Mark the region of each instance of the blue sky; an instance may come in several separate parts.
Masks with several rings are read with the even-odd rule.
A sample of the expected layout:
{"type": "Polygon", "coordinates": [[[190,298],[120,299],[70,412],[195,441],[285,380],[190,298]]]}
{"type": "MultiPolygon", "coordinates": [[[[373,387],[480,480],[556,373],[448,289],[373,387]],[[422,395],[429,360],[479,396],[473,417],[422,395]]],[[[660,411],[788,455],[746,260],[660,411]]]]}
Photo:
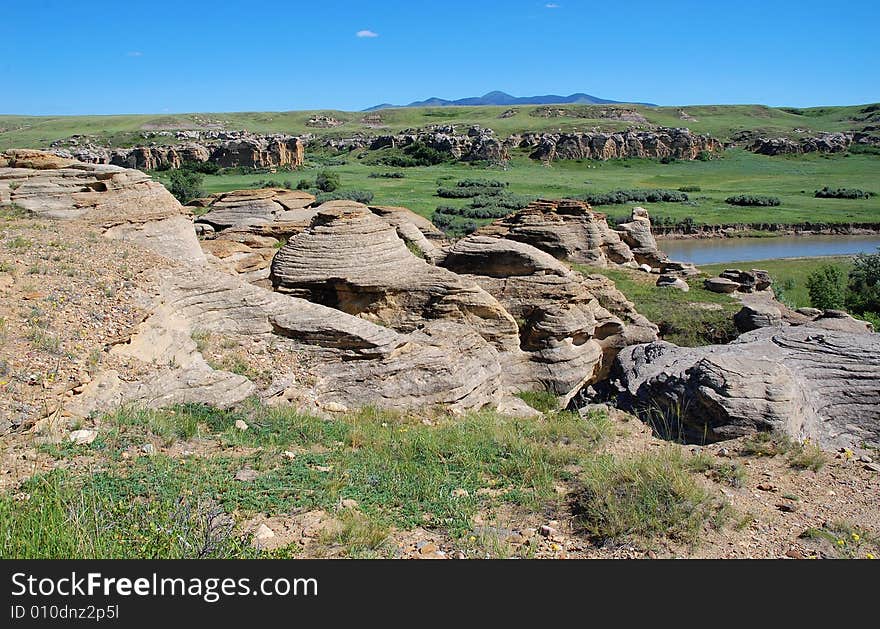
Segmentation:
{"type": "Polygon", "coordinates": [[[555,0],[454,1],[221,1],[32,1],[4,3],[0,25],[0,112],[26,114],[84,114],[285,110],[330,108],[356,110],[383,102],[404,103],[432,96],[459,98],[498,89],[517,95],[583,92],[610,99],[644,101],[667,105],[748,103],[805,106],[880,102],[880,55],[876,41],[880,3],[864,1],[800,1],[676,2],[555,0]]]}

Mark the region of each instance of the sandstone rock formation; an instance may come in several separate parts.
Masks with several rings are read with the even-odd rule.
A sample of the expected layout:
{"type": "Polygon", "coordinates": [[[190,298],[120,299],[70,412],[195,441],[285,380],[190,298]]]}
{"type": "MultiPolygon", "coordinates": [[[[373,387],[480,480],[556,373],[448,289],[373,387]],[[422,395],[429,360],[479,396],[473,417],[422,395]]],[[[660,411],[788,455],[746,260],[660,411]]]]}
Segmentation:
{"type": "Polygon", "coordinates": [[[196,220],[197,224],[208,224],[215,232],[231,228],[247,229],[265,235],[285,237],[297,233],[309,224],[315,212],[305,209],[315,201],[315,196],[303,191],[280,188],[265,188],[252,190],[238,190],[218,194],[191,202],[190,205],[207,209],[196,220]]]}
{"type": "Polygon", "coordinates": [[[683,348],[661,341],[622,349],[600,397],[613,400],[621,408],[630,410],[652,424],[661,433],[699,443],[735,437],[759,431],[781,431],[797,439],[810,438],[825,447],[852,446],[880,446],[880,335],[833,331],[804,325],[796,327],[768,327],[744,334],[729,345],[683,348]]]}
{"type": "Polygon", "coordinates": [[[604,267],[610,264],[624,264],[633,267],[637,266],[634,254],[623,241],[620,234],[609,227],[604,214],[594,212],[587,203],[575,200],[564,199],[557,201],[540,200],[532,203],[524,209],[481,228],[474,233],[481,235],[499,237],[526,243],[548,253],[557,258],[579,263],[604,267]]]}
{"type": "Polygon", "coordinates": [[[195,263],[204,262],[204,256],[193,231],[190,215],[163,186],[140,172],[107,165],[88,165],[35,151],[13,150],[0,155],[0,198],[32,212],[38,216],[53,219],[77,219],[103,229],[108,237],[144,243],[162,255],[195,263]]]}
{"type": "Polygon", "coordinates": [[[735,292],[750,293],[768,290],[773,282],[767,270],[755,269],[746,272],[739,269],[726,269],[718,277],[708,278],[703,282],[707,290],[720,293],[731,293],[735,292]]]}
{"type": "Polygon", "coordinates": [[[755,153],[767,155],[798,154],[814,152],[829,153],[847,152],[853,141],[853,135],[843,133],[827,133],[816,136],[808,136],[795,139],[780,137],[773,138],[763,137],[755,138],[748,143],[746,148],[755,153]]]}
{"type": "Polygon", "coordinates": [[[108,148],[91,144],[77,145],[53,149],[55,154],[85,163],[115,165],[133,169],[148,170],[176,169],[186,162],[212,162],[222,167],[271,168],[285,167],[296,168],[304,164],[304,143],[300,138],[278,134],[260,135],[243,132],[226,132],[209,136],[198,142],[191,141],[167,145],[153,144],[128,148],[108,148]]]}
{"type": "Polygon", "coordinates": [[[707,135],[694,135],[688,129],[672,128],[661,128],[651,131],[630,131],[619,133],[609,133],[593,132],[525,134],[517,145],[521,148],[534,148],[530,158],[547,162],[559,159],[592,159],[603,160],[623,158],[670,158],[686,160],[696,159],[703,152],[713,153],[722,151],[723,147],[719,141],[707,135]]]}
{"type": "MultiPolygon", "coordinates": [[[[3,154],[0,175],[4,194],[16,202],[22,201],[43,217],[82,222],[103,230],[105,237],[130,239],[133,248],[143,247],[166,258],[169,266],[160,270],[142,298],[149,316],[108,350],[126,370],[101,371],[66,399],[65,412],[82,415],[128,403],[156,406],[185,402],[203,402],[220,406],[232,405],[255,393],[270,401],[296,404],[306,410],[335,410],[369,404],[402,409],[438,404],[460,410],[498,404],[518,412],[526,412],[503,383],[496,345],[503,345],[505,334],[516,343],[516,323],[485,291],[445,270],[428,265],[410,253],[394,228],[364,207],[358,209],[382,225],[395,238],[406,255],[433,271],[423,271],[426,291],[438,290],[438,303],[426,307],[449,315],[423,321],[405,334],[335,309],[255,286],[210,265],[203,256],[186,210],[159,185],[140,173],[113,166],[76,164],[47,155],[3,154]],[[258,384],[252,376],[229,372],[208,362],[193,339],[196,332],[216,335],[251,352],[253,347],[273,348],[271,383],[258,384]],[[430,284],[435,280],[449,289],[446,293],[430,284]]],[[[238,232],[240,240],[251,245],[268,244],[252,233],[238,232]]],[[[238,240],[208,246],[235,250],[238,240]]]]}
{"type": "Polygon", "coordinates": [[[783,322],[783,317],[782,310],[771,303],[752,303],[743,306],[734,316],[734,323],[737,329],[741,332],[749,332],[760,328],[781,326],[783,322]]]}
{"type": "Polygon", "coordinates": [[[646,264],[653,268],[662,268],[669,260],[667,255],[660,250],[652,232],[649,214],[645,208],[635,207],[632,211],[631,221],[617,225],[617,229],[620,233],[622,239],[630,248],[636,261],[640,264],[646,264]]]}
{"type": "Polygon", "coordinates": [[[548,390],[558,395],[564,405],[584,385],[603,377],[618,350],[624,345],[656,338],[657,328],[645,319],[611,285],[600,286],[599,277],[585,279],[548,254],[527,244],[507,239],[474,235],[457,242],[447,253],[442,262],[443,266],[474,281],[499,300],[506,310],[516,318],[519,328],[519,351],[502,353],[503,376],[508,384],[520,390],[548,390]],[[605,293],[618,300],[615,315],[600,304],[599,299],[605,293]]]}
{"type": "Polygon", "coordinates": [[[498,347],[517,347],[517,324],[497,301],[476,285],[444,269],[433,266],[410,251],[393,226],[376,216],[364,205],[347,201],[331,201],[320,206],[310,228],[295,236],[278,252],[272,263],[271,278],[276,290],[357,315],[404,332],[415,330],[424,320],[445,319],[465,322],[498,347]]]}

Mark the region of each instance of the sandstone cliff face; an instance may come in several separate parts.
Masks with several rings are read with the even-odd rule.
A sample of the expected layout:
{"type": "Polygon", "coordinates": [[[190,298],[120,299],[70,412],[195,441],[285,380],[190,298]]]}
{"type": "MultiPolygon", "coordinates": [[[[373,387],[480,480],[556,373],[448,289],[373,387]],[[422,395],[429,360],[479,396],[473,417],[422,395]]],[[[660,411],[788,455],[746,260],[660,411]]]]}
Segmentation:
{"type": "Polygon", "coordinates": [[[747,149],[755,153],[767,155],[798,154],[814,152],[829,153],[847,152],[853,141],[853,136],[845,133],[829,133],[816,136],[811,136],[794,139],[778,137],[774,138],[762,137],[754,139],[747,144],[747,149]]]}
{"type": "Polygon", "coordinates": [[[232,134],[230,138],[207,139],[201,142],[189,142],[173,145],[156,145],[110,149],[88,145],[54,150],[56,154],[86,163],[99,164],[110,164],[138,170],[158,170],[179,168],[185,162],[212,162],[224,167],[272,168],[281,167],[297,168],[304,163],[304,144],[299,138],[281,135],[232,134]]]}
{"type": "Polygon", "coordinates": [[[603,160],[623,158],[671,158],[685,160],[694,160],[703,152],[713,153],[722,151],[723,147],[719,141],[707,135],[692,134],[688,129],[670,128],[662,128],[651,131],[630,131],[622,133],[575,133],[529,134],[522,136],[509,138],[507,143],[522,148],[534,148],[530,158],[543,161],[551,161],[559,159],[592,159],[603,160]]]}

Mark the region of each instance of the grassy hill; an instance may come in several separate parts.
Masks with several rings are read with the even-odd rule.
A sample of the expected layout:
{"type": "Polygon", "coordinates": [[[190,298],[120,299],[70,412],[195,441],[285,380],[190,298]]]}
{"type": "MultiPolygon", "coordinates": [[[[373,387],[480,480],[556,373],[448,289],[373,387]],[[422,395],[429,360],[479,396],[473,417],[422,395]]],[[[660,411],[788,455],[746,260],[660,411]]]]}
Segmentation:
{"type": "MultiPolygon", "coordinates": [[[[477,124],[494,129],[500,135],[530,131],[606,129],[626,129],[630,123],[595,117],[598,112],[613,105],[551,105],[553,109],[563,111],[565,115],[550,117],[535,115],[547,106],[522,105],[511,107],[497,106],[400,108],[368,112],[347,112],[332,110],[310,111],[118,115],[108,116],[26,116],[0,115],[0,150],[18,147],[38,148],[75,134],[89,134],[99,140],[122,146],[140,140],[140,132],[186,129],[209,129],[248,130],[261,133],[315,134],[321,136],[344,136],[356,133],[390,133],[431,124],[477,124]],[[326,129],[308,125],[308,121],[316,115],[328,116],[344,122],[341,126],[326,129]],[[511,110],[517,113],[501,119],[500,115],[511,110]]],[[[685,126],[698,133],[709,133],[721,139],[727,139],[739,131],[753,130],[772,135],[792,135],[798,128],[816,132],[853,130],[865,126],[866,106],[824,107],[797,110],[774,108],[758,105],[720,105],[677,107],[654,107],[624,105],[639,112],[652,124],[677,127],[685,126]]]]}

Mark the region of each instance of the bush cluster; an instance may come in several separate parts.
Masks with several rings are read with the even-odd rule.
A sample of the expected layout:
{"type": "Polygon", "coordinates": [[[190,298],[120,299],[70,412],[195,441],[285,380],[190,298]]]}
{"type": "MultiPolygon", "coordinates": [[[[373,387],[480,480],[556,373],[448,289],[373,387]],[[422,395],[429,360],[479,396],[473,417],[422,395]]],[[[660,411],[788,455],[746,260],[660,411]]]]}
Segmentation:
{"type": "Polygon", "coordinates": [[[832,189],[825,185],[822,189],[815,191],[814,196],[818,198],[859,199],[869,198],[875,196],[875,193],[858,189],[838,188],[832,189]]]}
{"type": "Polygon", "coordinates": [[[455,237],[472,232],[477,226],[476,220],[488,220],[500,218],[528,205],[535,197],[514,194],[506,190],[507,183],[495,180],[473,179],[463,179],[453,185],[441,186],[436,193],[442,198],[459,199],[471,199],[465,207],[441,206],[437,208],[432,219],[435,225],[451,236],[455,237]]]}
{"type": "Polygon", "coordinates": [[[393,172],[374,172],[369,174],[369,178],[376,178],[397,179],[401,179],[405,177],[405,174],[402,172],[397,171],[393,172]]]}
{"type": "Polygon", "coordinates": [[[725,202],[732,205],[743,206],[750,206],[765,207],[778,206],[782,203],[778,197],[759,195],[736,195],[727,198],[725,202]]]}
{"type": "Polygon", "coordinates": [[[828,309],[836,309],[845,308],[852,313],[870,321],[880,320],[880,253],[860,254],[853,259],[853,266],[847,276],[839,266],[828,264],[820,267],[808,276],[807,283],[811,305],[817,308],[828,309]]]}
{"type": "Polygon", "coordinates": [[[374,196],[371,191],[355,189],[349,190],[336,190],[332,192],[324,192],[316,195],[316,202],[319,204],[334,200],[350,200],[365,204],[372,202],[374,196]]]}
{"type": "Polygon", "coordinates": [[[682,191],[661,189],[634,189],[628,190],[622,189],[604,193],[589,193],[575,197],[594,206],[605,205],[624,204],[634,202],[685,202],[689,200],[688,195],[682,191]]]}

